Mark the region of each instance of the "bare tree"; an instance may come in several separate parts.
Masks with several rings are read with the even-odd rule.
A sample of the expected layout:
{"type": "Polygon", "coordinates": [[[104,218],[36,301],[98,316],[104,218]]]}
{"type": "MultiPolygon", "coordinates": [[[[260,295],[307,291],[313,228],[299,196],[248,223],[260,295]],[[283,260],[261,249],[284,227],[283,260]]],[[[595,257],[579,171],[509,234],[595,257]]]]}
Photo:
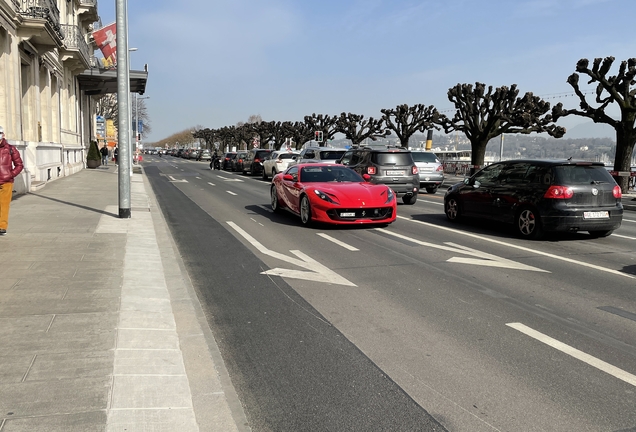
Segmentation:
{"type": "Polygon", "coordinates": [[[370,138],[375,141],[379,137],[384,137],[390,134],[390,130],[385,128],[383,119],[376,120],[372,117],[364,120],[364,115],[360,115],[343,112],[337,120],[336,127],[336,131],[344,134],[347,139],[351,140],[353,145],[358,145],[367,138],[370,138]]]}
{"type": "MultiPolygon", "coordinates": [[[[324,146],[327,141],[332,139],[335,134],[337,133],[336,129],[336,125],[338,121],[338,117],[334,116],[325,115],[319,114],[318,115],[314,113],[310,116],[305,116],[304,119],[305,124],[314,132],[322,132],[323,136],[323,141],[318,145],[324,146]]],[[[301,146],[305,143],[302,143],[301,146]]]]}
{"type": "Polygon", "coordinates": [[[259,124],[263,122],[262,118],[261,118],[260,114],[256,115],[249,115],[247,123],[250,124],[259,124]]]}
{"type": "MultiPolygon", "coordinates": [[[[614,171],[629,172],[636,139],[635,121],[636,117],[636,88],[634,88],[636,72],[636,59],[632,58],[621,62],[617,76],[607,76],[615,59],[613,56],[604,58],[595,58],[592,69],[589,68],[589,62],[586,58],[578,61],[576,67],[576,72],[569,76],[567,81],[573,88],[580,100],[580,109],[565,110],[560,102],[551,110],[555,119],[572,114],[592,119],[596,123],[606,123],[616,130],[616,150],[614,164],[614,171]],[[591,107],[579,86],[579,72],[590,77],[588,84],[597,83],[595,94],[596,107],[591,107]],[[606,114],[605,110],[611,103],[616,103],[620,111],[620,119],[615,119],[606,114]]],[[[615,176],[616,180],[624,193],[628,191],[629,177],[623,176],[615,176]]]]}
{"type": "Polygon", "coordinates": [[[291,138],[294,143],[296,149],[301,149],[306,142],[311,140],[314,136],[314,129],[309,125],[305,122],[284,122],[283,125],[284,131],[285,129],[284,136],[287,138],[291,138]]]}
{"type": "MultiPolygon", "coordinates": [[[[102,116],[107,119],[112,119],[116,125],[118,122],[118,108],[117,93],[109,93],[99,98],[96,103],[97,110],[96,114],[102,116]]],[[[151,123],[147,108],[145,103],[146,99],[138,99],[136,103],[132,103],[131,116],[131,120],[138,119],[142,121],[143,136],[151,133],[152,129],[151,123]]],[[[132,125],[132,129],[135,130],[135,125],[132,125]]]]}
{"type": "Polygon", "coordinates": [[[402,147],[407,148],[411,136],[418,132],[423,132],[429,129],[438,128],[435,124],[439,122],[440,114],[434,106],[425,106],[422,104],[411,106],[405,104],[397,106],[395,109],[382,109],[383,116],[382,120],[386,123],[386,128],[396,133],[402,147]]]}
{"type": "Polygon", "coordinates": [[[518,97],[519,92],[515,83],[509,88],[505,86],[497,88],[493,91],[493,87],[489,85],[487,93],[485,83],[476,83],[474,87],[470,84],[458,84],[448,90],[448,97],[457,110],[453,118],[440,117],[439,122],[444,128],[445,132],[459,131],[464,133],[471,143],[472,154],[471,159],[472,166],[471,173],[483,166],[487,144],[491,139],[504,133],[519,134],[540,133],[544,132],[556,138],[563,137],[565,129],[554,124],[550,109],[550,104],[529,92],[522,97],[518,97]]]}

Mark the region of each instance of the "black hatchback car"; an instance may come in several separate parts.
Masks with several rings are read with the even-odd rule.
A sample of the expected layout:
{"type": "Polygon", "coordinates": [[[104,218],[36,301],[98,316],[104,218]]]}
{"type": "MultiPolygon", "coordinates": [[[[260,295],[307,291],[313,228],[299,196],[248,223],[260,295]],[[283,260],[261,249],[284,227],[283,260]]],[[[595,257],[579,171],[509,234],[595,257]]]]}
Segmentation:
{"type": "Polygon", "coordinates": [[[482,218],[513,224],[520,237],[532,239],[540,238],[544,232],[565,232],[588,231],[592,237],[605,237],[621,226],[623,211],[621,190],[602,163],[597,162],[542,160],[510,160],[490,165],[463,181],[450,187],[444,196],[444,207],[447,218],[453,222],[464,216],[482,218]]]}
{"type": "Polygon", "coordinates": [[[263,166],[263,162],[270,154],[272,150],[268,149],[255,148],[248,151],[247,152],[243,161],[242,174],[246,174],[248,172],[253,176],[262,174],[263,166]]]}

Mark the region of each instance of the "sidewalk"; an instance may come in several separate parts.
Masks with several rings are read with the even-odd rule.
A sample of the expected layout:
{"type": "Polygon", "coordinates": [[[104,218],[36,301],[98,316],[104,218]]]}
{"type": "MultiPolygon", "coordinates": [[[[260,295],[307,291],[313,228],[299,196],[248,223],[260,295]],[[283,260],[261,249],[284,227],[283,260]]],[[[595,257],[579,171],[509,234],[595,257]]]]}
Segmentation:
{"type": "Polygon", "coordinates": [[[22,196],[12,202],[8,234],[0,239],[0,259],[2,263],[0,282],[0,343],[3,348],[0,359],[0,431],[249,431],[244,414],[197,299],[149,185],[142,174],[134,174],[131,180],[132,219],[118,219],[118,178],[116,165],[109,165],[57,180],[38,192],[22,196]]]}

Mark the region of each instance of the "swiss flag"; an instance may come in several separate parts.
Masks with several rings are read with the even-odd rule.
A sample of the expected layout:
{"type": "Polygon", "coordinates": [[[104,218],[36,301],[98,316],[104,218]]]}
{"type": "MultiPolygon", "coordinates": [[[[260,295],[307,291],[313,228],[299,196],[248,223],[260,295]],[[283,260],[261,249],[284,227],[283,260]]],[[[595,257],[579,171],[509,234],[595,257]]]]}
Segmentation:
{"type": "Polygon", "coordinates": [[[97,46],[101,51],[106,61],[112,64],[116,64],[116,22],[92,32],[93,38],[97,46]]]}

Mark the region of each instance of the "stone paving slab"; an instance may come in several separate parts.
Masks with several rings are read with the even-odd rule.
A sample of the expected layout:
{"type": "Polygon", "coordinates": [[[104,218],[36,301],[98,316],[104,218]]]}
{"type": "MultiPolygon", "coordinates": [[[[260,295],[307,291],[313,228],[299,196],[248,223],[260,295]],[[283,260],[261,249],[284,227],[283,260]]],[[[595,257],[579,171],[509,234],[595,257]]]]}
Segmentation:
{"type": "Polygon", "coordinates": [[[189,279],[183,266],[174,266],[180,259],[149,186],[141,174],[131,177],[132,218],[118,218],[117,166],[95,170],[87,170],[51,183],[36,193],[24,195],[12,203],[8,235],[0,238],[0,258],[8,267],[0,279],[0,344],[6,349],[0,352],[0,431],[182,431],[215,430],[224,431],[249,430],[228,378],[222,386],[219,380],[219,371],[226,371],[192,289],[183,289],[189,279]],[[233,398],[233,409],[228,404],[228,389],[233,398]]]}

